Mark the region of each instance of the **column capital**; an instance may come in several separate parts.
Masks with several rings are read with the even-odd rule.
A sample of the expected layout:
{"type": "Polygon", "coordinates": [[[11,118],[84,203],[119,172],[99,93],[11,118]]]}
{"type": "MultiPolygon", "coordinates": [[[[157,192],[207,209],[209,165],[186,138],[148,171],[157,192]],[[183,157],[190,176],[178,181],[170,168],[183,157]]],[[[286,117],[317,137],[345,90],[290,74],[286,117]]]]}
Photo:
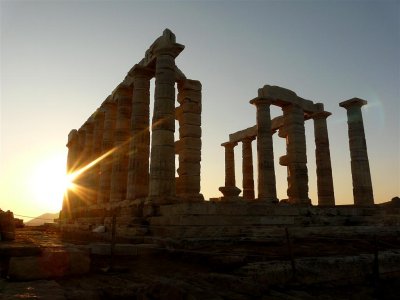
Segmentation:
{"type": "Polygon", "coordinates": [[[142,66],[138,64],[135,64],[130,70],[127,75],[133,78],[142,77],[150,79],[151,78],[155,75],[155,70],[151,69],[147,67],[142,66]]]}
{"type": "Polygon", "coordinates": [[[114,101],[118,101],[119,99],[126,98],[131,98],[132,94],[132,87],[127,85],[123,83],[120,83],[114,91],[113,90],[112,96],[114,100],[114,101]]]}
{"type": "Polygon", "coordinates": [[[332,113],[325,111],[320,111],[322,112],[318,112],[311,115],[310,118],[315,120],[318,119],[325,119],[329,117],[332,113]]]}
{"type": "Polygon", "coordinates": [[[249,103],[256,106],[256,107],[261,106],[267,106],[271,105],[273,100],[268,98],[258,97],[255,98],[249,101],[249,103]]]}
{"type": "Polygon", "coordinates": [[[220,145],[226,148],[233,148],[237,145],[239,144],[236,142],[228,142],[230,141],[223,143],[220,145]]]}
{"type": "Polygon", "coordinates": [[[244,137],[241,141],[243,143],[247,142],[251,143],[252,141],[256,139],[256,136],[248,136],[244,137]]]}
{"type": "Polygon", "coordinates": [[[368,102],[365,100],[358,98],[353,98],[339,103],[339,106],[344,108],[347,109],[354,107],[362,107],[362,106],[367,104],[368,102]]]}

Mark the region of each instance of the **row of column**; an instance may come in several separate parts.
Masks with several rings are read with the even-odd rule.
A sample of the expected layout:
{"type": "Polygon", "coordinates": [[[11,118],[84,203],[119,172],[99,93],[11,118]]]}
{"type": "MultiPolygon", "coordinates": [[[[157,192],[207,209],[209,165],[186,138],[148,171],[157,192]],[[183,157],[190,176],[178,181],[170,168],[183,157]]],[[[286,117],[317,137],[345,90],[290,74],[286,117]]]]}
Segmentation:
{"type": "MultiPolygon", "coordinates": [[[[296,204],[310,204],[311,201],[308,196],[308,177],[303,108],[297,105],[290,104],[282,107],[284,123],[279,132],[279,136],[286,138],[287,154],[280,158],[280,164],[287,167],[288,173],[288,202],[296,204]]],[[[364,206],[373,205],[373,194],[361,110],[361,106],[367,104],[365,100],[354,98],[339,104],[347,109],[353,185],[354,204],[364,206]]],[[[258,196],[258,200],[270,203],[277,202],[273,147],[271,125],[270,109],[271,101],[263,98],[255,98],[250,103],[256,106],[257,114],[258,196]]],[[[318,206],[335,206],[332,172],[327,125],[326,118],[332,114],[323,110],[323,104],[317,103],[315,107],[317,112],[310,116],[314,121],[315,147],[318,200],[318,206]]],[[[254,199],[253,165],[251,143],[254,137],[246,137],[242,142],[243,199],[254,199]]],[[[221,145],[225,147],[225,186],[220,188],[225,197],[237,197],[241,191],[236,187],[235,175],[234,148],[238,142],[228,142],[221,145]]]]}
{"type": "Polygon", "coordinates": [[[70,133],[68,144],[68,172],[71,173],[83,168],[88,169],[75,179],[77,190],[69,193],[70,205],[76,207],[98,203],[114,202],[146,198],[149,204],[164,204],[178,201],[178,196],[184,201],[203,200],[200,190],[201,130],[201,82],[182,78],[178,83],[178,97],[179,107],[175,108],[175,87],[176,77],[175,56],[167,52],[159,52],[154,66],[156,71],[137,65],[128,73],[133,79],[132,85],[120,84],[113,93],[81,128],[70,133]],[[152,124],[150,129],[150,81],[155,74],[155,94],[152,124]],[[176,118],[179,122],[179,140],[175,143],[174,136],[176,118]],[[179,160],[178,177],[175,179],[175,157],[177,153],[179,160]]]}

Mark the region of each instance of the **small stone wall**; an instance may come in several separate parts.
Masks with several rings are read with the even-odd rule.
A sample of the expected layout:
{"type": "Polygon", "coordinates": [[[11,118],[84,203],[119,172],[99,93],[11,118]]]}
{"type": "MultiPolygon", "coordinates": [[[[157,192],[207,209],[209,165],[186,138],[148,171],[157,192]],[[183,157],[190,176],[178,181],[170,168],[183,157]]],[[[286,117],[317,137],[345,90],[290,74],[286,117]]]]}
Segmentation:
{"type": "Polygon", "coordinates": [[[10,241],[15,239],[15,224],[14,217],[13,213],[9,211],[5,212],[1,210],[0,211],[0,241],[10,241]]]}

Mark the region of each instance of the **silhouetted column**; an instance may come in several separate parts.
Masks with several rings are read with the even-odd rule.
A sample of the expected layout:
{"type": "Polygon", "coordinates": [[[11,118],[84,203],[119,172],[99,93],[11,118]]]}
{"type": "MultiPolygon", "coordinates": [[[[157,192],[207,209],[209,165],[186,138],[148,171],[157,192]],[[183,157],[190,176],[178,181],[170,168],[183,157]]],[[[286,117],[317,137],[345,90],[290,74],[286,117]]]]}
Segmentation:
{"type": "Polygon", "coordinates": [[[219,190],[223,193],[224,197],[236,197],[240,194],[241,190],[240,189],[236,187],[235,174],[234,148],[237,144],[236,142],[228,142],[221,144],[225,149],[225,185],[224,187],[220,187],[219,190]]]}
{"type": "MultiPolygon", "coordinates": [[[[68,141],[66,146],[68,147],[67,164],[67,174],[71,174],[76,170],[79,157],[80,150],[79,139],[78,131],[76,129],[72,129],[68,135],[68,141]]],[[[62,211],[62,219],[69,218],[72,216],[71,211],[75,209],[77,202],[76,196],[73,190],[66,190],[64,195],[62,211]]]]}
{"type": "Polygon", "coordinates": [[[77,164],[79,157],[80,149],[78,132],[76,129],[72,129],[68,135],[68,142],[66,146],[68,147],[67,164],[67,173],[69,174],[75,171],[77,166],[77,164]]]}
{"type": "Polygon", "coordinates": [[[327,125],[326,119],[332,114],[325,111],[321,111],[316,113],[311,116],[314,121],[314,134],[316,147],[315,151],[316,161],[317,185],[318,195],[318,206],[334,206],[335,202],[332,173],[330,152],[327,125]]]}
{"type": "Polygon", "coordinates": [[[357,98],[352,98],[352,99],[342,102],[339,105],[347,110],[349,143],[350,148],[353,188],[354,204],[360,206],[370,206],[374,205],[373,191],[366,143],[361,107],[367,103],[368,101],[357,98]]]}
{"type": "Polygon", "coordinates": [[[115,131],[113,161],[111,180],[111,186],[110,201],[114,202],[124,200],[126,196],[127,186],[127,181],[129,158],[130,131],[131,125],[132,94],[132,88],[122,84],[120,84],[115,92],[114,97],[117,103],[117,114],[115,131]]]}
{"type": "MultiPolygon", "coordinates": [[[[86,192],[84,186],[84,180],[85,174],[81,173],[78,173],[79,175],[75,177],[73,182],[75,186],[75,195],[76,203],[74,206],[76,209],[81,208],[86,197],[86,192]]],[[[86,158],[85,146],[86,144],[86,123],[84,123],[78,131],[79,152],[78,157],[77,166],[77,170],[81,170],[85,166],[86,158]]],[[[75,211],[74,217],[78,217],[78,215],[75,211]]]]}
{"type": "Polygon", "coordinates": [[[274,160],[272,136],[270,110],[271,101],[264,98],[257,98],[250,101],[250,103],[256,106],[257,132],[257,145],[258,167],[258,200],[265,201],[269,203],[277,202],[276,189],[276,183],[274,165],[274,160]]]}
{"type": "Polygon", "coordinates": [[[286,139],[287,153],[286,161],[288,168],[288,188],[287,193],[289,202],[295,204],[311,204],[311,201],[308,196],[308,173],[307,164],[306,145],[304,121],[304,114],[303,110],[299,105],[290,104],[283,107],[284,125],[284,129],[287,135],[286,139]]]}
{"type": "Polygon", "coordinates": [[[116,123],[116,114],[117,108],[115,102],[110,95],[103,104],[105,112],[105,116],[103,136],[102,147],[102,155],[106,155],[100,163],[100,170],[99,187],[98,202],[100,203],[109,202],[110,198],[111,181],[112,163],[112,155],[114,139],[115,133],[114,131],[116,123]]]}
{"type": "Polygon", "coordinates": [[[175,120],[175,56],[167,49],[160,49],[156,61],[156,74],[154,107],[152,123],[150,174],[149,191],[149,196],[154,204],[160,204],[172,202],[175,195],[175,151],[174,142],[175,120]]]}
{"type": "Polygon", "coordinates": [[[78,131],[78,137],[79,151],[77,163],[77,168],[79,168],[83,166],[84,165],[85,157],[84,149],[86,140],[86,131],[85,124],[81,126],[78,131]]]}
{"type": "Polygon", "coordinates": [[[136,64],[129,74],[133,79],[132,111],[131,116],[131,138],[129,156],[128,184],[127,189],[127,199],[132,200],[139,198],[147,197],[149,188],[149,169],[150,147],[150,131],[149,127],[150,123],[149,119],[150,95],[150,80],[154,73],[136,64]]]}
{"type": "Polygon", "coordinates": [[[177,172],[179,176],[176,179],[176,193],[184,201],[200,201],[205,199],[200,193],[201,143],[201,82],[187,79],[178,83],[178,101],[180,105],[176,110],[176,118],[179,122],[179,140],[175,144],[175,150],[179,160],[179,166],[177,172]]]}
{"type": "MultiPolygon", "coordinates": [[[[103,138],[104,122],[105,116],[103,107],[100,107],[96,112],[94,116],[94,129],[93,136],[92,159],[93,161],[99,159],[102,154],[102,144],[103,138]]],[[[93,198],[93,202],[97,204],[99,189],[100,165],[101,161],[98,161],[93,165],[92,170],[92,178],[91,182],[92,184],[92,188],[95,192],[93,198]]]]}
{"type": "Polygon", "coordinates": [[[87,166],[92,162],[93,138],[94,128],[94,124],[92,118],[89,118],[84,125],[86,133],[85,136],[85,143],[82,155],[83,158],[81,167],[85,168],[81,175],[79,181],[80,181],[81,189],[85,192],[80,193],[81,198],[82,196],[83,204],[86,206],[92,204],[96,193],[92,188],[92,175],[93,169],[87,166]]]}
{"type": "Polygon", "coordinates": [[[249,138],[244,138],[242,141],[242,161],[243,183],[243,198],[245,199],[252,200],[255,198],[254,189],[253,165],[252,146],[251,144],[254,139],[254,138],[247,137],[249,138]]]}

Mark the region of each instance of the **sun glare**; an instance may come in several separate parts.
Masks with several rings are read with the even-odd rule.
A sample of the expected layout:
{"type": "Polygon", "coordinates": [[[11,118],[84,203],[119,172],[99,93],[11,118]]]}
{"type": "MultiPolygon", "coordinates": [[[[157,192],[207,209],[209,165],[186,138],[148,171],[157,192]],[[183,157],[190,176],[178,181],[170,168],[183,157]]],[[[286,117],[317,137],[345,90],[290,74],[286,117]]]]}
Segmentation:
{"type": "Polygon", "coordinates": [[[66,159],[65,155],[56,155],[49,158],[37,165],[33,172],[31,179],[31,189],[36,204],[51,212],[60,210],[62,206],[63,196],[65,192],[68,188],[72,188],[72,178],[66,174],[66,159]]]}

